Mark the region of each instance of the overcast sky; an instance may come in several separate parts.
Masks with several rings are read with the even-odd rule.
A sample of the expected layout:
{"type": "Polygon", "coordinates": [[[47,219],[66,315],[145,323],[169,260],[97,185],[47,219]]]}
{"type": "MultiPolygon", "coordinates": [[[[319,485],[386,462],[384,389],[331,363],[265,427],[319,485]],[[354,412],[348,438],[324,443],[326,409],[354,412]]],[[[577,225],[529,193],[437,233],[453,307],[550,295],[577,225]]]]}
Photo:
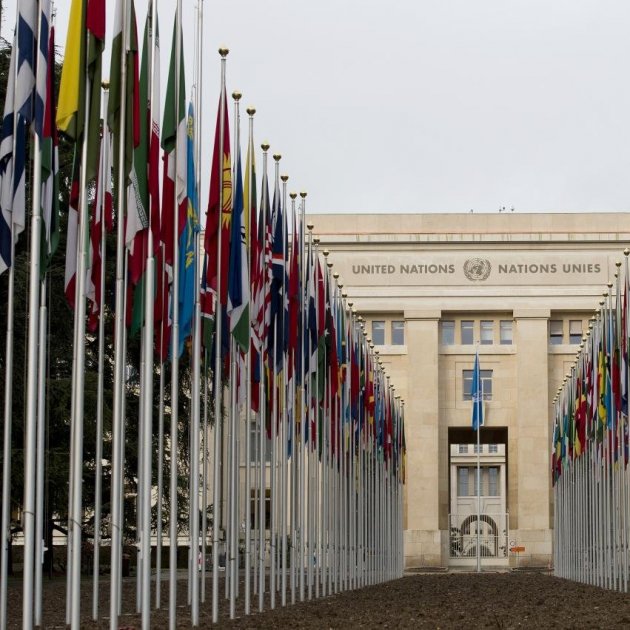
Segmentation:
{"type": "MultiPolygon", "coordinates": [[[[205,0],[204,72],[204,172],[209,170],[219,85],[219,45],[228,45],[228,91],[242,90],[244,105],[256,105],[256,143],[266,140],[283,155],[282,171],[290,175],[289,189],[309,191],[308,208],[311,212],[496,212],[501,205],[521,211],[622,211],[630,209],[630,2],[626,0],[317,0],[227,0],[216,2],[205,0]]],[[[163,58],[162,81],[165,86],[175,0],[159,0],[163,58]]],[[[192,39],[195,0],[184,0],[187,72],[192,72],[192,39]]],[[[58,42],[63,50],[70,0],[57,1],[58,42]]],[[[15,21],[15,0],[6,0],[1,33],[7,38],[15,21]]],[[[141,38],[148,0],[137,0],[136,5],[141,38]]],[[[114,0],[108,0],[108,32],[111,36],[114,0]]],[[[205,209],[208,176],[201,197],[205,209]]]]}

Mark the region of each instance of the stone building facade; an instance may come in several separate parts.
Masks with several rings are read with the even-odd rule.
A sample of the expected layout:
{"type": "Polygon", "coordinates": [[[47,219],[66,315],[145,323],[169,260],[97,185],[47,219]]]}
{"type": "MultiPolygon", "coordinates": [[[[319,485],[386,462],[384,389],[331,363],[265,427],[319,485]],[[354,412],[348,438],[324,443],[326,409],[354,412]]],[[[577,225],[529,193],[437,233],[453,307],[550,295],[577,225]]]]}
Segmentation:
{"type": "Polygon", "coordinates": [[[498,213],[494,214],[448,214],[308,215],[322,249],[326,249],[358,314],[365,318],[367,329],[405,406],[408,469],[405,497],[405,559],[407,567],[467,565],[477,553],[476,530],[480,529],[483,565],[548,565],[552,558],[553,499],[550,472],[551,415],[553,398],[574,359],[584,332],[630,240],[630,215],[617,213],[565,214],[498,213]],[[486,515],[476,522],[476,436],[471,427],[470,383],[474,357],[478,350],[484,385],[485,424],[480,435],[481,486],[480,511],[486,515]]]}

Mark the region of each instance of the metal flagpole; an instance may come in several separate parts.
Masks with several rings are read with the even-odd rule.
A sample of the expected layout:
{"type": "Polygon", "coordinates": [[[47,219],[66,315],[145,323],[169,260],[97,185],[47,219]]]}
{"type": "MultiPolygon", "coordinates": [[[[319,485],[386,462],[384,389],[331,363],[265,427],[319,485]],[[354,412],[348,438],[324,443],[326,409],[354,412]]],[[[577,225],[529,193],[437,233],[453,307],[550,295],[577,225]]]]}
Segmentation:
{"type": "MultiPolygon", "coordinates": [[[[226,586],[229,590],[230,619],[234,619],[236,614],[236,605],[238,570],[238,481],[237,477],[239,470],[238,444],[239,416],[238,391],[238,365],[239,353],[233,336],[230,334],[230,350],[231,364],[229,389],[231,398],[229,420],[229,490],[226,504],[228,511],[228,556],[229,560],[226,566],[226,586]]],[[[240,100],[242,96],[240,92],[234,91],[232,95],[234,102],[234,128],[235,140],[234,181],[236,180],[236,169],[240,159],[240,100]]],[[[241,243],[235,243],[231,245],[238,247],[241,243]]]]}
{"type": "MultiPolygon", "coordinates": [[[[298,543],[297,512],[297,471],[298,447],[296,443],[296,420],[298,411],[296,407],[296,384],[298,367],[297,362],[297,352],[293,352],[293,358],[289,357],[289,361],[293,360],[293,378],[289,383],[289,396],[291,400],[292,417],[291,424],[289,428],[291,448],[291,462],[290,475],[288,481],[290,489],[288,494],[289,506],[289,512],[284,516],[289,516],[290,534],[290,555],[289,559],[291,603],[295,604],[296,588],[296,543],[298,543]]],[[[297,227],[295,200],[298,193],[290,192],[293,230],[297,227]]],[[[297,334],[296,348],[300,347],[301,341],[299,331],[290,331],[290,334],[297,334]]],[[[291,257],[296,256],[297,252],[293,251],[293,245],[296,241],[294,233],[292,237],[291,257]]],[[[294,268],[290,263],[290,269],[294,268]]],[[[286,193],[286,182],[285,184],[285,195],[286,193]]]]}
{"type": "Polygon", "coordinates": [[[124,344],[125,328],[124,324],[125,314],[124,309],[125,297],[124,224],[125,191],[124,186],[125,143],[126,93],[126,59],[128,20],[127,2],[125,0],[122,15],[121,87],[120,116],[119,159],[117,202],[117,238],[116,261],[115,302],[115,324],[114,339],[115,343],[112,433],[112,471],[111,492],[112,514],[110,590],[110,629],[115,630],[118,626],[118,617],[120,610],[120,591],[122,524],[122,487],[124,452],[124,400],[125,396],[124,373],[125,361],[124,344]]]}
{"type": "MultiPolygon", "coordinates": [[[[245,513],[245,614],[249,616],[251,609],[251,524],[251,461],[252,457],[251,448],[251,355],[252,349],[250,344],[246,357],[245,368],[246,405],[245,414],[245,495],[244,499],[245,513]]],[[[248,238],[246,251],[247,251],[248,278],[251,286],[251,260],[252,242],[257,236],[252,233],[251,214],[255,204],[255,179],[254,164],[255,154],[253,140],[253,118],[256,112],[255,108],[248,106],[247,111],[249,120],[248,154],[246,178],[248,178],[247,185],[248,194],[246,219],[247,223],[246,234],[248,238]]],[[[250,308],[253,312],[252,301],[250,295],[250,308]]],[[[252,318],[250,313],[250,336],[252,318]]]]}
{"type": "MultiPolygon", "coordinates": [[[[201,143],[201,131],[203,119],[203,61],[202,46],[204,21],[203,6],[204,0],[198,0],[197,43],[197,84],[195,109],[197,122],[195,129],[195,149],[196,157],[195,161],[196,189],[199,204],[199,192],[201,188],[202,156],[201,143]]],[[[204,372],[203,381],[204,408],[203,425],[202,477],[201,503],[202,507],[201,566],[201,587],[200,598],[201,602],[205,602],[207,522],[207,492],[208,458],[207,442],[208,438],[207,407],[207,372],[204,372]]],[[[193,336],[193,368],[195,381],[200,382],[201,376],[201,342],[202,328],[200,294],[200,286],[198,280],[195,285],[195,320],[193,336]]],[[[195,277],[197,281],[201,276],[201,270],[202,258],[199,239],[195,240],[197,268],[195,277]]],[[[197,403],[197,412],[200,422],[200,399],[197,403]]]]}
{"type": "MultiPolygon", "coordinates": [[[[151,609],[150,589],[151,585],[151,522],[153,414],[154,362],[153,352],[155,267],[153,229],[151,224],[152,212],[148,212],[149,223],[147,231],[147,251],[144,293],[144,323],[142,343],[143,363],[143,386],[142,391],[143,403],[141,407],[142,419],[140,423],[140,439],[141,449],[139,461],[141,472],[139,476],[140,498],[138,505],[141,516],[140,549],[140,566],[138,571],[141,581],[141,595],[138,599],[142,615],[142,628],[146,630],[150,627],[151,609]]],[[[156,2],[152,0],[150,7],[151,20],[149,41],[151,46],[149,80],[153,86],[155,61],[155,42],[157,31],[154,21],[156,17],[156,2]]],[[[151,109],[155,106],[152,98],[151,109]]],[[[148,93],[153,94],[152,86],[148,93]]],[[[149,121],[154,117],[149,115],[149,121]]]]}
{"type": "Polygon", "coordinates": [[[287,485],[287,449],[288,445],[287,436],[288,408],[287,373],[288,369],[284,335],[285,321],[287,314],[284,308],[287,298],[288,289],[286,280],[287,274],[288,253],[286,247],[288,238],[287,201],[287,187],[288,175],[281,175],[282,182],[283,252],[284,266],[282,296],[282,314],[283,329],[278,332],[283,340],[282,347],[283,351],[282,366],[282,404],[278,411],[281,424],[280,431],[280,481],[281,485],[280,508],[281,544],[281,559],[280,563],[281,575],[281,605],[286,607],[287,571],[287,485]]]}
{"type": "MultiPolygon", "coordinates": [[[[98,370],[96,424],[95,479],[94,547],[93,578],[92,619],[97,621],[99,612],[100,547],[101,541],[102,483],[103,425],[104,383],[104,368],[105,324],[103,312],[105,289],[106,251],[106,222],[101,209],[101,270],[99,279],[101,300],[99,308],[98,340],[98,370]]],[[[103,120],[101,157],[100,161],[98,189],[103,196],[105,192],[105,171],[109,172],[109,141],[107,136],[109,132],[106,125],[106,113],[108,109],[109,83],[103,81],[103,109],[105,113],[103,120]]]]}
{"type": "MultiPolygon", "coordinates": [[[[191,480],[191,494],[189,514],[191,547],[192,608],[191,613],[191,622],[193,626],[199,625],[199,602],[200,596],[199,581],[201,568],[202,590],[203,595],[205,572],[205,541],[202,545],[201,567],[199,567],[199,488],[200,427],[201,335],[201,311],[200,294],[201,262],[199,238],[195,238],[194,247],[195,284],[194,295],[194,323],[192,329],[192,380],[191,409],[192,421],[190,462],[191,480]]],[[[195,68],[194,105],[196,121],[189,121],[189,125],[193,125],[193,149],[195,156],[194,184],[197,198],[200,187],[200,169],[201,151],[200,144],[201,105],[202,93],[201,88],[202,78],[201,65],[202,53],[201,48],[203,9],[203,1],[199,0],[197,7],[197,21],[195,35],[195,68]]],[[[205,454],[206,438],[204,433],[204,452],[202,461],[205,468],[205,454]]],[[[203,505],[204,514],[207,508],[203,505]]]]}
{"type": "Polygon", "coordinates": [[[300,457],[298,494],[299,508],[299,530],[300,534],[298,555],[299,563],[299,583],[300,601],[304,601],[305,593],[305,575],[306,567],[310,566],[310,556],[307,555],[305,567],[306,533],[308,518],[308,500],[305,491],[305,475],[307,471],[308,455],[308,443],[304,438],[310,428],[306,423],[307,385],[306,381],[307,375],[310,381],[310,374],[305,369],[306,363],[310,355],[310,348],[305,353],[307,299],[306,294],[305,234],[304,230],[305,224],[305,210],[307,193],[303,191],[300,195],[301,199],[301,222],[299,248],[300,256],[300,269],[301,285],[300,289],[301,309],[301,333],[299,350],[301,357],[301,368],[300,425],[300,434],[297,438],[300,444],[300,457]]]}
{"type": "MultiPolygon", "coordinates": [[[[221,355],[222,323],[221,301],[222,287],[222,276],[221,265],[222,247],[221,228],[222,218],[219,219],[217,238],[218,242],[216,268],[217,272],[217,281],[215,319],[216,324],[214,334],[215,338],[214,379],[213,393],[214,397],[214,451],[213,474],[213,525],[212,548],[213,569],[212,580],[212,623],[218,623],[218,603],[220,536],[220,523],[222,514],[221,505],[221,499],[222,489],[221,485],[222,441],[222,402],[221,355]]],[[[219,52],[221,59],[221,88],[219,134],[219,153],[222,164],[224,158],[225,76],[226,57],[229,52],[227,48],[220,48],[219,52]]],[[[223,168],[219,168],[220,207],[218,212],[223,213],[223,168]]]]}
{"type": "MultiPolygon", "coordinates": [[[[157,469],[157,501],[156,510],[157,514],[156,521],[156,579],[155,606],[157,610],[161,608],[162,557],[163,541],[163,483],[164,461],[164,407],[165,385],[165,366],[164,362],[160,361],[160,367],[158,423],[158,446],[157,469]]],[[[164,272],[164,249],[161,243],[162,253],[161,260],[162,262],[161,269],[157,271],[163,276],[164,272]]],[[[160,348],[162,348],[164,342],[163,338],[162,325],[157,333],[161,336],[160,348]]],[[[163,294],[162,299],[166,299],[163,294]]]]}
{"type": "MultiPolygon", "coordinates": [[[[23,518],[24,544],[23,597],[23,626],[28,629],[33,623],[33,593],[35,557],[36,466],[38,395],[38,343],[40,331],[39,313],[40,301],[40,266],[41,216],[41,158],[39,134],[35,133],[33,137],[33,177],[29,289],[28,346],[28,360],[26,394],[26,409],[24,445],[24,513],[23,518]]],[[[38,25],[37,32],[40,33],[41,11],[38,11],[38,25]]],[[[11,260],[11,268],[15,267],[15,259],[11,260]]]]}
{"type": "MultiPolygon", "coordinates": [[[[7,621],[7,591],[8,559],[12,538],[10,526],[11,514],[11,469],[12,447],[12,421],[14,333],[15,255],[15,236],[16,226],[12,212],[10,247],[10,256],[11,264],[8,270],[8,281],[5,368],[4,428],[3,445],[2,525],[1,533],[2,545],[0,564],[0,627],[6,627],[7,621]]],[[[13,73],[12,82],[14,91],[17,81],[17,55],[20,20],[18,20],[15,29],[9,74],[13,73]]],[[[17,124],[18,116],[14,115],[12,139],[13,138],[12,154],[16,152],[17,124]]],[[[10,189],[11,203],[13,205],[13,177],[5,186],[10,189]]],[[[11,98],[11,93],[7,90],[6,98],[11,98]]]]}
{"type": "Polygon", "coordinates": [[[45,542],[43,538],[44,516],[44,460],[46,409],[46,338],[47,318],[46,295],[46,280],[40,283],[41,298],[39,312],[38,384],[37,434],[36,439],[37,444],[36,487],[35,537],[36,545],[34,557],[35,561],[35,582],[34,611],[35,625],[41,626],[42,610],[42,573],[45,548],[45,542]]]}
{"type": "MultiPolygon", "coordinates": [[[[267,501],[266,476],[266,443],[267,439],[266,428],[267,403],[265,389],[264,354],[268,352],[267,339],[261,339],[261,372],[259,390],[260,409],[258,422],[259,430],[259,462],[260,466],[259,483],[259,541],[258,545],[259,563],[258,608],[261,613],[264,608],[264,600],[266,576],[265,556],[266,548],[266,505],[267,501]]],[[[261,196],[261,206],[260,221],[264,224],[261,232],[263,239],[261,246],[263,250],[263,266],[261,270],[261,298],[263,305],[263,318],[266,322],[266,296],[269,289],[268,284],[268,262],[266,254],[267,240],[267,213],[268,209],[267,188],[267,168],[269,144],[265,142],[261,146],[263,153],[263,176],[261,196]]],[[[263,331],[267,326],[263,321],[263,331]]]]}
{"type": "MultiPolygon", "coordinates": [[[[176,624],[178,520],[178,439],[179,417],[179,242],[179,224],[178,173],[183,157],[180,153],[179,132],[178,128],[174,153],[174,174],[175,182],[174,191],[173,276],[171,295],[172,326],[171,331],[171,411],[170,444],[170,495],[169,518],[169,627],[173,629],[176,624]]],[[[179,126],[181,114],[179,93],[181,88],[182,21],[182,9],[181,0],[177,0],[176,12],[175,63],[175,119],[179,126]]]]}

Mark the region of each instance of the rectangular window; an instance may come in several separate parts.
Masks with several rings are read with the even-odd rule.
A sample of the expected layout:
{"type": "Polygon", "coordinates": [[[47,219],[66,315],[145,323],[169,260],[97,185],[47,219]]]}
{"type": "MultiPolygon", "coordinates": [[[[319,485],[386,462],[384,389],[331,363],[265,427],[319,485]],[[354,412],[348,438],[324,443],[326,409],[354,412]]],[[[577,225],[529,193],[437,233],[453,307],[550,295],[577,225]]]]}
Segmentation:
{"type": "Polygon", "coordinates": [[[488,496],[499,496],[498,487],[498,467],[493,466],[488,468],[488,496]]]}
{"type": "Polygon", "coordinates": [[[372,323],[372,341],[374,345],[385,345],[385,322],[381,320],[373,320],[372,323]]]}
{"type": "Polygon", "coordinates": [[[468,445],[466,444],[459,444],[458,450],[459,454],[467,454],[468,452],[468,445]]]}
{"type": "Polygon", "coordinates": [[[441,345],[453,345],[455,342],[455,322],[451,320],[442,320],[441,323],[441,345]]]}
{"type": "MultiPolygon", "coordinates": [[[[250,425],[250,462],[255,462],[259,460],[260,448],[260,434],[258,428],[258,420],[253,420],[250,425]]],[[[265,431],[265,462],[271,462],[271,455],[272,441],[267,436],[265,431]]],[[[245,445],[243,445],[243,453],[245,450],[245,445]]]]}
{"type": "Polygon", "coordinates": [[[497,454],[498,452],[498,445],[496,444],[489,444],[489,447],[488,452],[491,454],[497,454]]]}
{"type": "Polygon", "coordinates": [[[470,320],[461,320],[461,344],[468,345],[472,345],[474,342],[474,322],[470,320]]]}
{"type": "Polygon", "coordinates": [[[494,322],[491,320],[482,320],[480,323],[480,343],[484,345],[489,345],[494,343],[493,335],[493,326],[494,322]]]}
{"type": "Polygon", "coordinates": [[[264,499],[265,525],[265,530],[269,530],[271,522],[271,502],[270,489],[266,489],[264,498],[258,496],[258,492],[255,490],[251,490],[250,511],[250,519],[251,527],[254,528],[259,525],[260,515],[260,499],[264,499]]]}
{"type": "MultiPolygon", "coordinates": [[[[481,384],[484,400],[492,400],[492,384],[493,370],[484,370],[480,370],[481,384]]],[[[468,370],[463,370],[462,374],[463,382],[463,400],[468,401],[472,400],[471,391],[472,387],[473,369],[468,370]]]]}
{"type": "Polygon", "coordinates": [[[569,343],[580,345],[582,338],[582,320],[569,320],[569,343]]]}
{"type": "Polygon", "coordinates": [[[549,345],[559,345],[563,343],[563,320],[549,320],[549,345]]]}
{"type": "Polygon", "coordinates": [[[512,324],[514,323],[510,320],[500,320],[500,345],[512,345],[513,339],[512,324]]]}
{"type": "Polygon", "coordinates": [[[465,497],[469,496],[469,477],[468,473],[469,471],[468,467],[458,467],[458,497],[465,497]]]}
{"type": "Polygon", "coordinates": [[[391,345],[405,345],[404,325],[404,321],[392,321],[391,326],[391,345]]]}

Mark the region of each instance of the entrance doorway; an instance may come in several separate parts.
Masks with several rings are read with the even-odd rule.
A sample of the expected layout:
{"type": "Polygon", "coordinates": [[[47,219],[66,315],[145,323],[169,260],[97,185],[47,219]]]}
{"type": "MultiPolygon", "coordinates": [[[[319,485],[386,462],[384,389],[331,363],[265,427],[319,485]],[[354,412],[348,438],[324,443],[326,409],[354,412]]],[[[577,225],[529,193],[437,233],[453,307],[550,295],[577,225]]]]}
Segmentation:
{"type": "Polygon", "coordinates": [[[503,565],[508,563],[508,535],[509,523],[507,507],[507,429],[482,430],[479,448],[476,443],[476,433],[469,429],[455,429],[449,432],[449,565],[454,566],[470,566],[476,564],[477,554],[485,565],[503,565]],[[478,462],[480,475],[478,480],[478,462]]]}

